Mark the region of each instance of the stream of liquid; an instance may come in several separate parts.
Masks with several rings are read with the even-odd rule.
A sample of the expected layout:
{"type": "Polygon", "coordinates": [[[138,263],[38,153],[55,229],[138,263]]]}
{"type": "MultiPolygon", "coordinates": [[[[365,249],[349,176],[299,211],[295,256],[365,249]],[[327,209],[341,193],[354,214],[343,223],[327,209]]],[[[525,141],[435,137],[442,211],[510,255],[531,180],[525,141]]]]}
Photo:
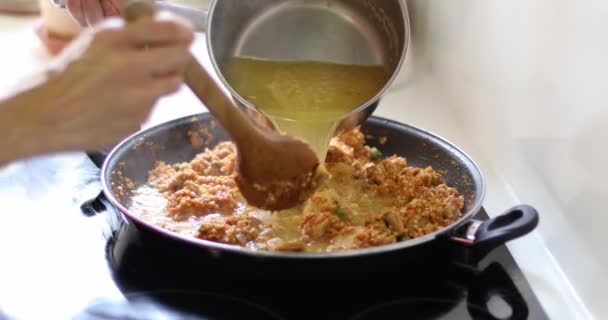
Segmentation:
{"type": "Polygon", "coordinates": [[[372,98],[381,90],[390,78],[390,74],[381,66],[367,66],[347,65],[308,61],[279,61],[265,60],[243,57],[235,57],[227,61],[223,71],[227,80],[239,94],[265,113],[283,133],[301,138],[309,143],[317,155],[320,161],[324,161],[330,141],[338,124],[346,115],[372,98]]]}

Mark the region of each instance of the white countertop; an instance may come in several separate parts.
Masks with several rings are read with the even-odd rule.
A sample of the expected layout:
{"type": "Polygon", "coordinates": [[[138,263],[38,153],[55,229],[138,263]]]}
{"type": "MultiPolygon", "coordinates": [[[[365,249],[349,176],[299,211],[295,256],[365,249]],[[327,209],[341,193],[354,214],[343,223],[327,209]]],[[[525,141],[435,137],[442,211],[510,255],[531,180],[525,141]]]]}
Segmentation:
{"type": "MultiPolygon", "coordinates": [[[[483,171],[488,183],[487,197],[484,206],[490,215],[496,215],[511,206],[519,203],[522,198],[516,190],[523,190],[510,185],[510,180],[505,179],[503,170],[496,170],[496,159],[475,141],[468,136],[467,121],[461,121],[447,96],[443,94],[433,76],[425,71],[424,66],[412,65],[409,59],[396,83],[383,99],[376,114],[423,128],[436,133],[459,145],[477,161],[483,171]]],[[[591,319],[592,317],[586,306],[593,304],[596,318],[602,318],[596,310],[600,310],[601,296],[594,301],[579,299],[579,292],[588,297],[593,294],[596,289],[572,282],[572,278],[565,275],[551,252],[545,244],[542,235],[536,231],[526,237],[510,242],[508,247],[521,267],[544,308],[552,319],[591,319]]],[[[0,63],[0,94],[4,94],[12,87],[48,61],[50,57],[44,52],[33,31],[34,18],[0,15],[0,39],[4,49],[0,63]]],[[[204,111],[204,109],[187,89],[183,88],[180,92],[161,100],[153,112],[147,125],[158,123],[166,120],[204,111]]],[[[205,44],[200,35],[193,48],[196,55],[209,67],[205,44]]],[[[525,188],[532,188],[539,182],[522,180],[526,184],[525,188]]],[[[541,214],[541,224],[546,224],[543,220],[541,214]]],[[[602,313],[605,318],[608,314],[602,313]]]]}

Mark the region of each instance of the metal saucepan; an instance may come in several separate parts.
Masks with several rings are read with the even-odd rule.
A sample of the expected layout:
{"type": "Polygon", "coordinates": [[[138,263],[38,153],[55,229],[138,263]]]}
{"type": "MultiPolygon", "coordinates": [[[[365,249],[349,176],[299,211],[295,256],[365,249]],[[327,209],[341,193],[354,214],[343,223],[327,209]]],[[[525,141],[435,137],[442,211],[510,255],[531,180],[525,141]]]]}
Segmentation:
{"type": "Polygon", "coordinates": [[[384,146],[369,140],[370,145],[375,146],[385,155],[395,154],[406,158],[409,165],[420,167],[432,166],[436,170],[445,171],[444,181],[458,190],[465,197],[465,206],[462,217],[450,226],[422,237],[387,245],[363,249],[326,253],[310,253],[255,251],[240,247],[190,237],[172,232],[150,224],[128,210],[131,200],[127,190],[132,188],[123,178],[131,180],[136,187],[147,182],[148,173],[158,160],[173,163],[189,161],[200,152],[230,138],[221,127],[211,125],[213,119],[208,113],[167,122],[140,132],[123,141],[105,159],[101,174],[103,189],[102,196],[92,203],[94,208],[113,207],[149,241],[167,246],[181,258],[191,262],[200,257],[224,265],[224,270],[234,268],[238,271],[247,266],[248,270],[260,271],[283,270],[309,272],[384,268],[406,264],[410,266],[424,264],[428,259],[447,258],[456,250],[468,253],[475,259],[479,259],[501,244],[524,235],[533,230],[538,225],[538,214],[531,206],[523,205],[509,209],[506,213],[486,221],[478,221],[471,218],[481,210],[485,187],[482,174],[473,160],[457,147],[434,134],[386,119],[371,117],[362,126],[362,132],[378,137],[386,136],[389,140],[384,146]],[[202,128],[209,131],[215,138],[203,145],[193,147],[188,137],[202,128]]]}
{"type": "MultiPolygon", "coordinates": [[[[257,123],[274,129],[273,124],[248,101],[236,92],[223,75],[224,64],[230,57],[243,56],[276,60],[301,60],[360,65],[382,65],[392,76],[377,94],[345,116],[337,127],[336,132],[350,129],[363,121],[375,111],[382,96],[395,79],[405,59],[410,41],[410,26],[408,12],[404,0],[384,0],[380,1],[360,0],[286,0],[282,1],[270,0],[213,0],[208,12],[193,9],[165,1],[156,1],[157,7],[178,14],[192,22],[196,29],[207,33],[207,46],[212,64],[222,83],[230,92],[238,104],[246,109],[250,115],[257,123]]],[[[56,0],[61,7],[65,0],[56,0]]]]}

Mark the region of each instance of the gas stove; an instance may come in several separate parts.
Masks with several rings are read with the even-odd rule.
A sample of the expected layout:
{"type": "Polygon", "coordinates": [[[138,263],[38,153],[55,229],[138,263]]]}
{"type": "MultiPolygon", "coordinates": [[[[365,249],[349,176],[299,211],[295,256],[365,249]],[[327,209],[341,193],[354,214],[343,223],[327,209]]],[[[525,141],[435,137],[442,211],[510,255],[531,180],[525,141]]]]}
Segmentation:
{"type": "MultiPolygon", "coordinates": [[[[365,319],[548,319],[520,269],[505,246],[500,246],[475,266],[456,260],[423,270],[405,270],[354,274],[347,271],[331,279],[301,280],[296,274],[291,278],[276,280],[266,278],[262,269],[252,273],[230,274],[211,267],[192,267],[173,256],[170,248],[156,247],[142,241],[136,231],[111,209],[92,217],[81,213],[80,205],[99,191],[98,170],[85,154],[71,154],[45,157],[14,164],[0,171],[0,197],[2,212],[0,231],[0,247],[2,254],[0,273],[0,318],[19,319],[365,319]]],[[[479,218],[488,218],[482,210],[479,218]]]]}

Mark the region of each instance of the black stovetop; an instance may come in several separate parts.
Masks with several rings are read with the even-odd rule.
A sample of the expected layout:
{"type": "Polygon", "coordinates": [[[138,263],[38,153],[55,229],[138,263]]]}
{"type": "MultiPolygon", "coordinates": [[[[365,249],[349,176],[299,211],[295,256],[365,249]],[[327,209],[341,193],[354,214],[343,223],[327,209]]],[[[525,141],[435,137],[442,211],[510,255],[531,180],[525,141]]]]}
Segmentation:
{"type": "MultiPolygon", "coordinates": [[[[144,244],[131,225],[125,224],[113,210],[94,217],[87,217],[80,213],[79,204],[99,193],[98,170],[85,155],[75,154],[41,158],[19,163],[0,172],[0,248],[2,255],[0,267],[0,315],[17,319],[510,319],[548,319],[522,273],[505,246],[496,249],[477,265],[469,265],[454,261],[422,270],[405,270],[357,274],[345,273],[334,278],[298,280],[297,275],[287,280],[274,280],[254,276],[248,273],[230,274],[215,269],[189,265],[186,259],[173,257],[170,251],[144,244]]],[[[488,217],[482,211],[478,218],[488,217]]]]}

